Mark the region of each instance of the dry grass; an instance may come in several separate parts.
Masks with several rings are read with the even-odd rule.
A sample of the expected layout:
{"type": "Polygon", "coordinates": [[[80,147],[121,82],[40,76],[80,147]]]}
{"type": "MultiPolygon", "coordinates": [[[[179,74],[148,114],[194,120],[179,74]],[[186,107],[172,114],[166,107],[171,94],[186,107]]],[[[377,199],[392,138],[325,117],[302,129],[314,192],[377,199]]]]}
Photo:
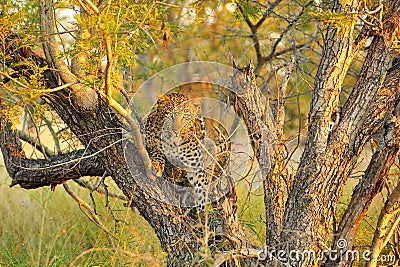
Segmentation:
{"type": "MultiPolygon", "coordinates": [[[[112,247],[106,234],[98,228],[82,213],[74,200],[66,194],[62,186],[58,186],[55,192],[51,192],[48,188],[43,188],[29,191],[18,188],[9,188],[10,181],[2,167],[0,173],[0,266],[68,266],[75,260],[75,266],[155,266],[162,265],[163,257],[158,240],[151,228],[137,213],[125,208],[122,201],[112,200],[111,204],[116,218],[123,221],[116,224],[104,206],[104,195],[95,194],[95,199],[97,203],[97,212],[104,224],[112,231],[117,238],[112,247]],[[79,259],[75,259],[80,255],[79,259]]],[[[89,203],[91,202],[88,192],[70,182],[70,187],[89,203]]]]}

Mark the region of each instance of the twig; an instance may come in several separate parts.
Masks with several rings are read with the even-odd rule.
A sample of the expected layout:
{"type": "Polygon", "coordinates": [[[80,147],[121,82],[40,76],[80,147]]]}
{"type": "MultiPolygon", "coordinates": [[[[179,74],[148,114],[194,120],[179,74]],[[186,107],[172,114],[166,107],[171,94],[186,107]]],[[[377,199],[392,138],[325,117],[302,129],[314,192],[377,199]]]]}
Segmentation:
{"type": "MultiPolygon", "coordinates": [[[[44,121],[47,126],[47,127],[53,138],[54,143],[56,151],[56,154],[60,154],[61,152],[60,144],[57,135],[52,126],[52,124],[45,116],[41,116],[42,120],[44,121]]],[[[49,155],[51,155],[50,153],[49,155]]]]}
{"type": "MultiPolygon", "coordinates": [[[[90,0],[83,0],[96,15],[98,15],[100,12],[96,5],[90,0]]],[[[81,5],[84,3],[80,2],[81,5]]]]}
{"type": "Polygon", "coordinates": [[[111,78],[112,72],[113,56],[111,44],[111,36],[108,34],[106,34],[104,38],[105,45],[106,49],[106,54],[107,60],[105,72],[105,91],[107,96],[107,100],[109,100],[109,102],[112,98],[112,85],[111,78]]]}
{"type": "MultiPolygon", "coordinates": [[[[26,109],[28,114],[30,117],[33,123],[34,128],[36,132],[36,137],[38,146],[42,147],[41,148],[41,152],[46,159],[50,159],[48,157],[49,155],[45,153],[46,151],[43,144],[42,143],[40,137],[40,131],[36,122],[35,118],[33,114],[33,110],[31,106],[28,105],[27,109],[26,109]]],[[[54,152],[50,153],[53,154],[54,154],[54,152]]]]}
{"type": "Polygon", "coordinates": [[[139,122],[134,119],[118,102],[113,99],[109,99],[107,95],[103,92],[99,90],[99,94],[103,97],[108,100],[109,105],[115,109],[121,116],[123,116],[130,127],[132,131],[135,146],[138,150],[139,154],[140,154],[144,164],[146,175],[151,179],[155,180],[152,170],[152,164],[150,159],[144,146],[144,142],[141,133],[139,122]]]}
{"type": "Polygon", "coordinates": [[[8,75],[7,73],[1,72],[0,73],[0,74],[4,76],[8,79],[13,81],[19,85],[24,88],[28,88],[28,86],[22,83],[16,79],[12,76],[8,75]]]}
{"type": "MultiPolygon", "coordinates": [[[[74,182],[80,186],[86,189],[92,190],[90,189],[94,188],[86,181],[79,179],[74,179],[73,182],[74,182]]],[[[124,195],[113,192],[109,192],[108,195],[111,197],[121,200],[125,201],[129,201],[129,198],[128,198],[124,195]]],[[[105,193],[104,189],[100,188],[99,188],[95,191],[102,194],[106,194],[105,193]]]]}
{"type": "Polygon", "coordinates": [[[38,89],[40,90],[35,89],[34,91],[42,93],[50,93],[58,91],[69,87],[73,85],[78,84],[78,81],[74,81],[74,82],[67,83],[63,85],[59,86],[55,88],[47,89],[38,89]]]}
{"type": "Polygon", "coordinates": [[[76,266],[76,262],[81,258],[87,254],[94,252],[107,251],[112,251],[117,252],[121,254],[125,254],[129,256],[135,261],[141,260],[145,260],[149,262],[155,262],[155,260],[149,255],[141,255],[135,254],[131,252],[124,250],[116,248],[92,248],[84,251],[80,254],[71,262],[69,266],[72,267],[72,266],[76,266]]]}
{"type": "Polygon", "coordinates": [[[100,182],[103,186],[105,194],[105,199],[106,203],[105,207],[107,207],[107,209],[110,215],[115,223],[114,224],[114,228],[116,232],[117,227],[117,223],[121,221],[117,219],[116,218],[110,206],[108,195],[109,195],[108,187],[105,183],[105,176],[103,176],[100,182]]]}
{"type": "Polygon", "coordinates": [[[27,133],[22,131],[18,130],[18,135],[20,139],[26,142],[31,145],[43,154],[45,155],[52,156],[54,155],[54,153],[51,149],[44,145],[40,145],[40,143],[38,139],[27,133]]]}
{"type": "Polygon", "coordinates": [[[122,87],[117,84],[113,84],[114,87],[120,91],[120,92],[124,97],[128,104],[128,106],[131,112],[135,117],[139,124],[141,130],[142,128],[143,130],[143,121],[136,108],[133,104],[129,95],[127,91],[122,87]]]}
{"type": "Polygon", "coordinates": [[[256,249],[252,248],[247,248],[249,249],[243,249],[228,251],[221,253],[214,262],[213,267],[217,267],[230,260],[236,259],[239,258],[258,258],[261,251],[261,250],[256,249]]]}
{"type": "Polygon", "coordinates": [[[23,166],[17,166],[21,169],[36,170],[42,170],[57,167],[69,164],[69,163],[76,162],[76,165],[78,165],[82,159],[88,159],[95,156],[99,154],[118,143],[123,141],[127,139],[123,138],[122,138],[107,146],[91,154],[86,154],[88,155],[82,154],[85,156],[78,157],[80,158],[70,159],[69,161],[56,164],[51,165],[53,166],[43,167],[32,167],[28,168],[23,166]]]}
{"type": "Polygon", "coordinates": [[[90,193],[89,194],[91,198],[93,204],[93,208],[96,215],[97,214],[96,207],[96,203],[93,196],[93,192],[97,190],[100,185],[105,178],[107,173],[105,171],[101,178],[99,182],[93,186],[94,187],[90,189],[90,193]]]}
{"type": "Polygon", "coordinates": [[[86,217],[102,230],[107,234],[110,242],[112,246],[114,246],[114,242],[112,238],[117,239],[106,227],[102,222],[95,212],[93,208],[89,205],[75,193],[72,191],[66,183],[64,183],[63,186],[66,192],[78,203],[79,207],[86,217]],[[84,211],[86,210],[87,212],[84,211]]]}

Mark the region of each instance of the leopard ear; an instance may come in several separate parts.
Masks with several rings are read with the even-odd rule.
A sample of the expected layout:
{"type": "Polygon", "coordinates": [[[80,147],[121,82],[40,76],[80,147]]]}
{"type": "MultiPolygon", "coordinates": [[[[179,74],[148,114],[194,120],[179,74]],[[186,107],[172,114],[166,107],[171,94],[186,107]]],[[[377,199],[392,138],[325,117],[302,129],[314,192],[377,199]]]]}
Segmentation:
{"type": "Polygon", "coordinates": [[[201,103],[194,102],[193,104],[196,111],[196,113],[200,111],[201,109],[201,103]]]}
{"type": "Polygon", "coordinates": [[[157,102],[160,102],[167,101],[171,100],[169,96],[164,94],[165,95],[163,95],[159,98],[157,102]]]}

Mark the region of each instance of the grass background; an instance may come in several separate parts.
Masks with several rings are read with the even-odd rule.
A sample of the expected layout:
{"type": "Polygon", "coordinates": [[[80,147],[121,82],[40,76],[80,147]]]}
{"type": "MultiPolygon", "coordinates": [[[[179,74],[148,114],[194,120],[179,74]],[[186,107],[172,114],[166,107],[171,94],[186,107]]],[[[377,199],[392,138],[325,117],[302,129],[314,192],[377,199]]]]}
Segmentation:
{"type": "MultiPolygon", "coordinates": [[[[83,251],[88,253],[76,261],[75,266],[155,266],[162,265],[163,254],[158,241],[150,226],[139,215],[136,211],[125,208],[122,200],[111,200],[110,204],[116,218],[123,221],[116,224],[105,207],[104,195],[98,193],[94,194],[98,214],[102,221],[114,234],[118,240],[114,242],[116,251],[109,251],[112,246],[106,234],[87,218],[81,211],[78,205],[65,191],[62,186],[57,186],[54,193],[48,188],[42,188],[28,191],[17,187],[9,188],[10,180],[2,167],[0,175],[0,266],[69,266],[83,251]],[[98,249],[95,251],[89,251],[94,248],[98,249]]],[[[91,201],[88,191],[69,181],[70,187],[91,205],[91,201]]]]}

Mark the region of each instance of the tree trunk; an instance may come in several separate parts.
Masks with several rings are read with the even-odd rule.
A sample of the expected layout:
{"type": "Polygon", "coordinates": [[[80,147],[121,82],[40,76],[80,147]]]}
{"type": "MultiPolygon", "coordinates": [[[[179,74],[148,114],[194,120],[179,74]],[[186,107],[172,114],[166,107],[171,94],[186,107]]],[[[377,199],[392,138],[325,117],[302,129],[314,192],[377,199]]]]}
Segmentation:
{"type": "MultiPolygon", "coordinates": [[[[332,215],[342,193],[343,186],[356,165],[357,159],[367,140],[381,124],[388,105],[382,108],[376,93],[380,87],[392,55],[390,48],[393,37],[392,30],[397,27],[392,24],[392,20],[386,20],[385,30],[382,35],[374,37],[355,87],[343,107],[339,123],[330,127],[332,114],[337,107],[342,82],[349,66],[355,55],[365,42],[366,38],[361,32],[358,38],[353,41],[355,19],[343,29],[329,28],[326,38],[321,62],[315,80],[313,95],[309,116],[308,137],[298,170],[287,202],[280,249],[284,249],[288,253],[294,250],[301,251],[311,251],[316,257],[305,257],[300,260],[295,260],[294,266],[310,266],[317,262],[322,250],[329,251],[326,243],[332,228],[332,215]]],[[[337,1],[334,8],[336,12],[342,12],[358,10],[360,1],[351,1],[343,8],[337,1]]],[[[397,82],[396,78],[386,76],[388,85],[397,82]]],[[[393,10],[397,10],[398,1],[393,4],[393,10]]],[[[394,13],[388,12],[392,17],[394,13]]]]}

